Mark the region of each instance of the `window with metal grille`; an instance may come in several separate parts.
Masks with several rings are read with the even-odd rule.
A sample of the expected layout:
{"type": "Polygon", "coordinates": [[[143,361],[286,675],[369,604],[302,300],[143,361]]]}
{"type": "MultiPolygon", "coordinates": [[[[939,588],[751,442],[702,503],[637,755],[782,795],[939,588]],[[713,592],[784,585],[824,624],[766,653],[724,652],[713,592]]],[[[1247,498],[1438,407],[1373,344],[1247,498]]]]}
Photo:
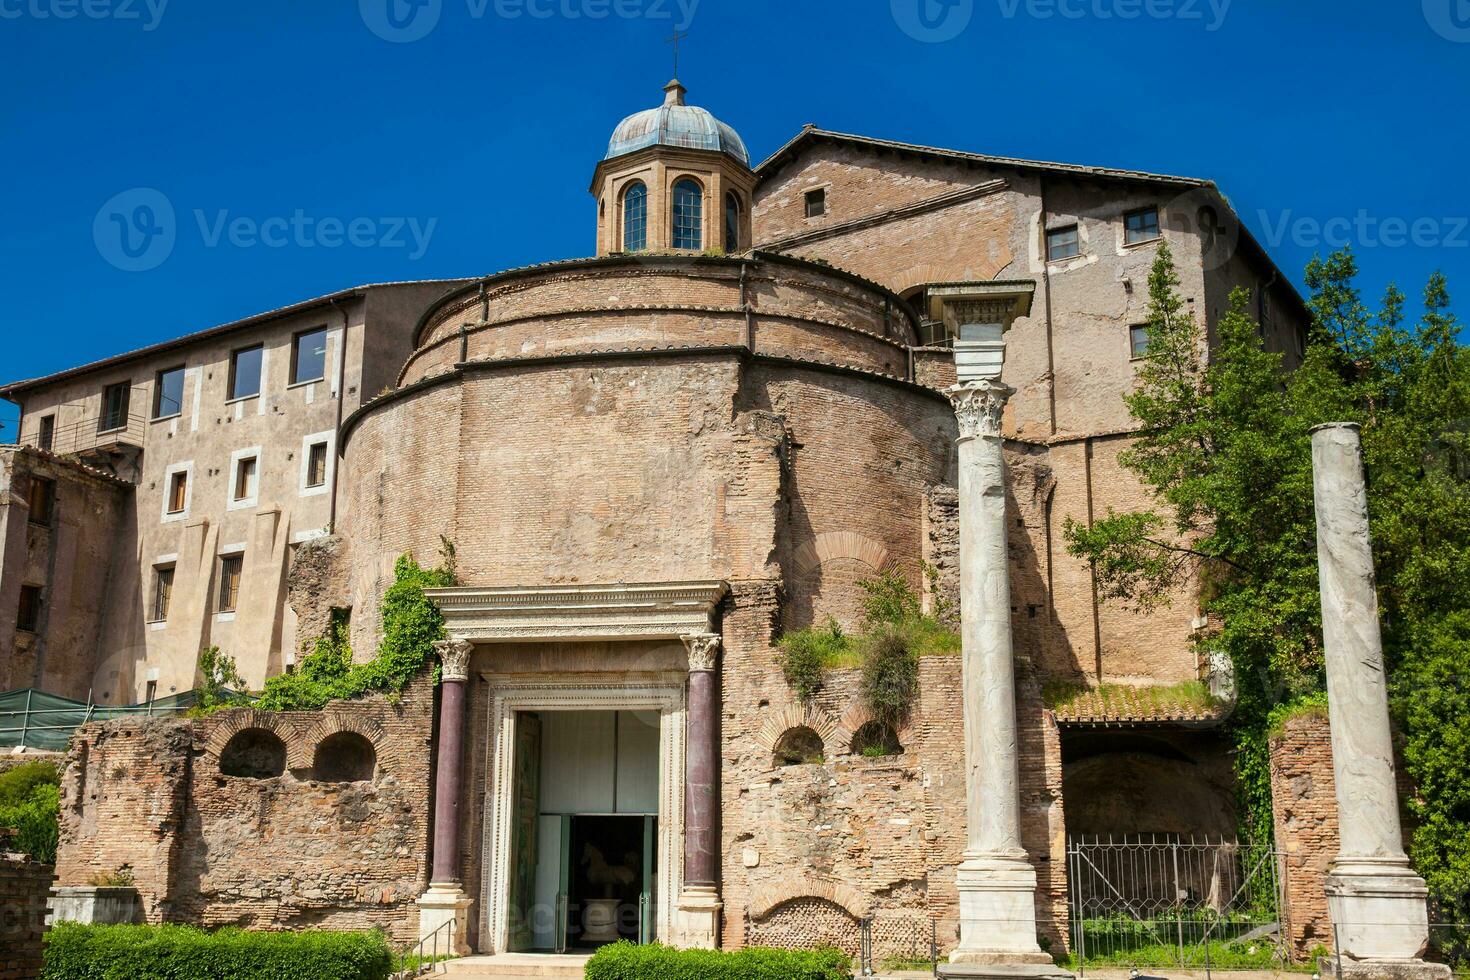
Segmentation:
{"type": "Polygon", "coordinates": [[[1061,228],[1048,230],[1046,234],[1047,244],[1047,261],[1054,261],[1078,256],[1080,252],[1080,243],[1077,224],[1061,228]]]}
{"type": "Polygon", "coordinates": [[[326,443],[317,443],[310,446],[307,467],[307,477],[306,484],[308,488],[315,488],[323,486],[326,480],[328,457],[328,447],[326,443]]]}
{"type": "Polygon", "coordinates": [[[106,386],[103,392],[101,415],[99,421],[99,433],[122,429],[127,427],[131,387],[130,380],[106,386]]]}
{"type": "Polygon", "coordinates": [[[691,179],[683,179],[675,183],[673,190],[672,247],[676,249],[697,250],[702,247],[702,187],[691,179]]]}
{"type": "Polygon", "coordinates": [[[235,554],[220,557],[220,584],[218,602],[219,612],[226,613],[235,611],[238,603],[243,565],[243,555],[235,554]]]}
{"type": "Polygon", "coordinates": [[[635,182],[625,190],[623,197],[623,251],[628,252],[643,251],[647,246],[647,190],[643,183],[635,182]]]}
{"type": "Polygon", "coordinates": [[[1133,245],[1154,240],[1160,237],[1159,213],[1157,207],[1149,207],[1127,213],[1124,218],[1125,226],[1125,245],[1133,245]]]}
{"type": "Polygon", "coordinates": [[[54,414],[41,417],[39,421],[38,437],[37,444],[40,449],[48,452],[52,451],[54,445],[56,422],[56,416],[54,414]]]}
{"type": "Polygon", "coordinates": [[[155,568],[155,584],[151,622],[167,622],[174,582],[175,572],[174,566],[155,568]]]}

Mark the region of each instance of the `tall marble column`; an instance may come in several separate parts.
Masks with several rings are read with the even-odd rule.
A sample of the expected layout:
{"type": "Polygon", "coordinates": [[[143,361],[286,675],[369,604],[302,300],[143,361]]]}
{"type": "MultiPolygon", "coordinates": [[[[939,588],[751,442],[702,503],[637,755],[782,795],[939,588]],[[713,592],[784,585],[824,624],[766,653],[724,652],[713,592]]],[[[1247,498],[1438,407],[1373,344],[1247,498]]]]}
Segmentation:
{"type": "Polygon", "coordinates": [[[1427,944],[1427,887],[1411,868],[1403,848],[1387,694],[1359,430],[1355,423],[1332,423],[1312,429],[1314,491],[1325,654],[1334,776],[1339,812],[1340,849],[1327,877],[1328,908],[1345,966],[1361,976],[1450,975],[1448,968],[1419,961],[1427,944]]]}
{"type": "Polygon", "coordinates": [[[684,836],[684,881],[678,900],[679,946],[703,948],[717,947],[721,906],[718,891],[719,737],[720,700],[718,667],[720,636],[709,632],[682,637],[688,652],[688,683],[685,775],[684,836]]]}
{"type": "Polygon", "coordinates": [[[1037,878],[1021,842],[1018,736],[1006,518],[1006,479],[1001,426],[1004,407],[1013,389],[996,379],[982,378],[949,388],[959,424],[959,539],[968,843],[957,873],[961,923],[959,944],[942,970],[945,975],[964,977],[1064,975],[1038,945],[1035,894],[1037,878]]]}
{"type": "Polygon", "coordinates": [[[450,920],[455,921],[453,943],[457,954],[469,953],[467,938],[468,912],[473,900],[463,892],[458,856],[466,712],[465,697],[469,676],[468,669],[474,644],[461,638],[452,637],[434,644],[441,661],[440,703],[435,775],[435,804],[433,816],[433,864],[429,889],[419,898],[421,938],[428,937],[450,920]]]}

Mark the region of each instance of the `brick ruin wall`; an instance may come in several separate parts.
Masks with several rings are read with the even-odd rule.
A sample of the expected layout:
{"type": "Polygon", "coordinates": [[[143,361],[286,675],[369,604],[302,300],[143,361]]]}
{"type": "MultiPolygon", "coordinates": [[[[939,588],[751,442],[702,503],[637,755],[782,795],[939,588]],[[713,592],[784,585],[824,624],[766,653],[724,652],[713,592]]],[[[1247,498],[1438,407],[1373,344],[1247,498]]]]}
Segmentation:
{"type": "Polygon", "coordinates": [[[1339,830],[1329,724],[1325,713],[1313,712],[1289,719],[1270,743],[1271,786],[1275,832],[1284,870],[1284,927],[1295,954],[1307,955],[1317,946],[1332,948],[1332,932],[1324,889],[1327,870],[1339,850],[1339,830]]]}
{"type": "Polygon", "coordinates": [[[47,899],[52,879],[52,867],[29,860],[25,855],[6,852],[4,848],[5,841],[0,838],[0,980],[34,980],[40,976],[42,964],[42,936],[44,931],[47,899]]]}
{"type": "Polygon", "coordinates": [[[132,719],[84,726],[73,739],[63,782],[58,884],[81,885],[126,866],[136,880],[145,920],[265,929],[382,929],[400,944],[417,938],[417,898],[426,886],[430,825],[430,757],[435,690],[424,675],[395,699],[380,696],[333,704],[321,712],[270,713],[232,709],[189,721],[132,719]],[[317,747],[343,732],[372,746],[372,778],[349,781],[322,768],[331,762],[317,747]],[[283,747],[284,764],[278,775],[236,776],[222,773],[220,759],[251,738],[283,747]]]}

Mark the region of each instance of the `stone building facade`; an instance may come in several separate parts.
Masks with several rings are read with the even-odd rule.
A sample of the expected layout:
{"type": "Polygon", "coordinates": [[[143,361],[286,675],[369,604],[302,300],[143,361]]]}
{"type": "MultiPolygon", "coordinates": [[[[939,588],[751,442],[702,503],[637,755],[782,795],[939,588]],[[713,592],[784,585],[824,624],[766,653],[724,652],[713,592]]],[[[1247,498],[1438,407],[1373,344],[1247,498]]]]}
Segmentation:
{"type": "Polygon", "coordinates": [[[959,655],[924,658],[918,699],[891,755],[864,755],[857,674],[838,670],[806,705],[785,684],[776,647],[784,633],[827,622],[857,628],[866,579],[896,572],[933,608],[955,608],[961,591],[958,472],[955,338],[975,321],[1005,327],[1004,538],[1014,654],[1020,840],[1035,872],[1036,931],[1056,948],[1066,942],[1066,837],[1075,811],[1089,832],[1217,832],[1234,826],[1228,757],[1206,719],[1163,711],[1132,719],[1048,709],[1047,685],[1169,685],[1201,678],[1194,596],[1144,617],[1099,604],[1089,566],[1066,554],[1061,529],[1146,499],[1117,457],[1132,435],[1122,397],[1134,380],[1149,268],[1162,240],[1174,249],[1188,306],[1211,334],[1233,286],[1250,288],[1268,345],[1296,357],[1307,325],[1302,302],[1208,181],[939,150],[808,128],[755,168],[734,130],[686,101],[674,82],[662,105],[625,119],[593,176],[599,254],[464,281],[363,286],[0,392],[23,405],[22,446],[0,452],[10,492],[0,503],[0,678],[119,703],[192,688],[198,650],[215,644],[238,660],[251,687],[286,669],[333,616],[349,616],[353,651],[369,657],[383,636],[378,607],[402,553],[428,559],[452,540],[461,586],[435,593],[449,631],[442,688],[311,718],[230,713],[196,724],[88,727],[73,742],[60,879],[81,878],[123,855],[139,870],[149,917],[261,926],[378,925],[407,938],[453,920],[465,947],[487,952],[552,949],[613,934],[697,945],[855,943],[860,919],[895,956],[926,946],[931,919],[949,946],[960,933],[957,870],[967,855],[966,670],[959,655]],[[367,779],[323,780],[311,752],[348,715],[378,760],[367,779]],[[50,532],[26,506],[36,478],[53,481],[50,532]],[[76,603],[80,575],[101,576],[103,603],[76,603]],[[43,612],[13,631],[21,589],[43,612]],[[271,765],[227,768],[230,745],[271,765]],[[1125,798],[1146,789],[1158,798],[1146,814],[1125,798]],[[148,812],[147,833],[117,834],[148,812]]]}

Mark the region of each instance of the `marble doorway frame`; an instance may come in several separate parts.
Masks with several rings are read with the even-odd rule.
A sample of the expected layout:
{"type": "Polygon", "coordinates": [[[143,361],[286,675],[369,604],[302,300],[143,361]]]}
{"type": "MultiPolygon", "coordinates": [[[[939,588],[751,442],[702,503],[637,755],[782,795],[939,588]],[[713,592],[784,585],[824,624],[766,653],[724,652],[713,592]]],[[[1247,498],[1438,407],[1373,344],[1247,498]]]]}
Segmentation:
{"type": "Polygon", "coordinates": [[[586,711],[655,710],[659,711],[659,788],[657,850],[659,868],[657,875],[658,898],[655,907],[655,940],[669,943],[674,931],[676,903],[683,883],[683,815],[686,720],[684,675],[611,681],[579,675],[550,675],[532,680],[486,674],[491,689],[489,729],[489,762],[485,804],[486,826],[482,856],[481,912],[480,933],[485,952],[506,952],[509,936],[509,914],[513,828],[514,753],[517,713],[528,711],[586,711]]]}

